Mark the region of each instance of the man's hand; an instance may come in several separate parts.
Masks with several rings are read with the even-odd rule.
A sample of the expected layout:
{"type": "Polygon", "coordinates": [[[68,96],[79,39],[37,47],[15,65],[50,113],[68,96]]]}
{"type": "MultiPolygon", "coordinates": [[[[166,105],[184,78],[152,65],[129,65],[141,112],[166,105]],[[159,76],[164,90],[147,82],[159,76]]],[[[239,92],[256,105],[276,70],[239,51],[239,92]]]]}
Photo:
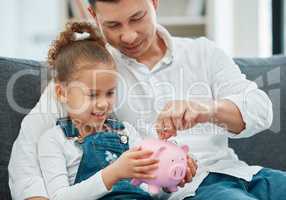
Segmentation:
{"type": "Polygon", "coordinates": [[[192,179],[196,174],[196,173],[198,166],[195,160],[194,160],[190,157],[188,155],[188,166],[185,177],[179,184],[178,186],[180,187],[184,187],[186,183],[190,183],[192,180],[192,179]]]}
{"type": "Polygon", "coordinates": [[[34,197],[26,199],[27,200],[49,200],[47,198],[43,197],[34,197]]]}
{"type": "Polygon", "coordinates": [[[225,128],[229,131],[236,134],[240,134],[245,128],[245,124],[239,109],[234,103],[228,100],[222,100],[206,102],[188,101],[180,100],[168,102],[160,114],[157,120],[156,125],[157,132],[160,139],[167,139],[173,136],[176,136],[178,130],[183,130],[188,129],[193,127],[199,123],[203,123],[210,122],[225,128]]]}
{"type": "Polygon", "coordinates": [[[195,124],[209,122],[212,117],[214,108],[212,104],[203,104],[198,102],[192,101],[188,101],[179,100],[175,101],[171,101],[167,103],[163,110],[160,114],[157,120],[156,127],[158,135],[160,139],[167,139],[177,134],[177,130],[183,130],[191,128],[197,125],[195,124]]]}
{"type": "MultiPolygon", "coordinates": [[[[192,158],[188,156],[188,166],[185,177],[178,185],[180,187],[184,187],[186,183],[190,183],[191,182],[193,177],[196,175],[196,171],[198,167],[196,161],[192,159],[192,158]]],[[[166,188],[162,188],[164,192],[169,193],[171,192],[166,188]]]]}

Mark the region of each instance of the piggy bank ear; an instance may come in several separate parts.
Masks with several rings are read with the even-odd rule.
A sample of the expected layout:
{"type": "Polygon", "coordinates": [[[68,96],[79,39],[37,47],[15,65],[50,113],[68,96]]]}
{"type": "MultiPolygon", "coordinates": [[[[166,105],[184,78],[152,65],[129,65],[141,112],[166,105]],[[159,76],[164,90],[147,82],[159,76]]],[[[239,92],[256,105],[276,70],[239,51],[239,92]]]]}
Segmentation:
{"type": "Polygon", "coordinates": [[[180,148],[183,149],[184,152],[187,153],[189,152],[189,147],[186,145],[184,145],[180,148]]]}
{"type": "Polygon", "coordinates": [[[163,146],[161,147],[156,151],[154,152],[153,157],[154,158],[158,158],[160,155],[166,148],[167,147],[163,146]]]}

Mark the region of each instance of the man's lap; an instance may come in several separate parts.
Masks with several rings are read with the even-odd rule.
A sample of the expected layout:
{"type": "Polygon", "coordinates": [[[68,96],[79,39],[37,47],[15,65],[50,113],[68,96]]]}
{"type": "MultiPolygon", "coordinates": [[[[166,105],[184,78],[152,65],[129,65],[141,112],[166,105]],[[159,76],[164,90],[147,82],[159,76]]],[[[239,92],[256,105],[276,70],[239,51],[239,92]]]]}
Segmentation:
{"type": "Polygon", "coordinates": [[[225,199],[232,200],[241,200],[239,199],[252,200],[256,199],[263,200],[282,200],[284,197],[286,190],[286,172],[265,168],[264,167],[261,171],[254,176],[251,182],[247,182],[241,179],[226,175],[222,174],[214,173],[210,173],[200,186],[196,192],[196,196],[192,197],[185,198],[185,200],[204,200],[208,199],[215,200],[225,199]]]}
{"type": "Polygon", "coordinates": [[[281,200],[285,200],[286,186],[286,172],[267,168],[263,168],[258,174],[254,176],[253,180],[249,183],[248,190],[250,192],[255,195],[259,199],[266,199],[281,200]]]}

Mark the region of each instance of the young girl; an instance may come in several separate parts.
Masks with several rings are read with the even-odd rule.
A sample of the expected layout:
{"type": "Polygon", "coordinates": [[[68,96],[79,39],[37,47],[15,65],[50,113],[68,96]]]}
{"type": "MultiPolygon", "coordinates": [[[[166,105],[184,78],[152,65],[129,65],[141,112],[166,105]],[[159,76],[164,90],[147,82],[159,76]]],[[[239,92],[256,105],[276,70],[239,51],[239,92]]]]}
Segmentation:
{"type": "Polygon", "coordinates": [[[38,145],[38,153],[40,165],[50,199],[61,199],[66,200],[77,199],[81,200],[110,199],[151,199],[150,195],[140,188],[130,185],[129,178],[155,178],[151,174],[158,166],[158,160],[147,158],[152,152],[133,148],[129,150],[129,144],[133,145],[138,137],[135,130],[129,125],[109,117],[116,97],[115,92],[117,83],[115,64],[110,54],[105,48],[104,40],[98,35],[95,28],[90,23],[69,23],[66,29],[54,43],[49,51],[48,61],[55,71],[55,89],[58,101],[66,107],[67,117],[58,119],[57,125],[41,136],[38,145]]]}

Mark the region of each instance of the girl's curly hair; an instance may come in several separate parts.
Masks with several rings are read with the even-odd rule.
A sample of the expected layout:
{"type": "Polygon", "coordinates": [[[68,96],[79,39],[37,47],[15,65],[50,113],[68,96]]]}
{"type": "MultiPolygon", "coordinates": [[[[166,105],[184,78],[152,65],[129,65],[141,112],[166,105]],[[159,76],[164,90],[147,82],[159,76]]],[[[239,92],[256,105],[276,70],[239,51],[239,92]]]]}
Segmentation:
{"type": "Polygon", "coordinates": [[[68,22],[64,31],[60,33],[59,37],[53,42],[48,52],[48,62],[50,66],[55,70],[56,74],[56,80],[61,81],[68,81],[73,73],[81,69],[81,68],[89,66],[90,67],[97,63],[110,63],[113,67],[113,60],[111,55],[105,47],[105,42],[99,31],[92,23],[86,22],[68,22]]]}

